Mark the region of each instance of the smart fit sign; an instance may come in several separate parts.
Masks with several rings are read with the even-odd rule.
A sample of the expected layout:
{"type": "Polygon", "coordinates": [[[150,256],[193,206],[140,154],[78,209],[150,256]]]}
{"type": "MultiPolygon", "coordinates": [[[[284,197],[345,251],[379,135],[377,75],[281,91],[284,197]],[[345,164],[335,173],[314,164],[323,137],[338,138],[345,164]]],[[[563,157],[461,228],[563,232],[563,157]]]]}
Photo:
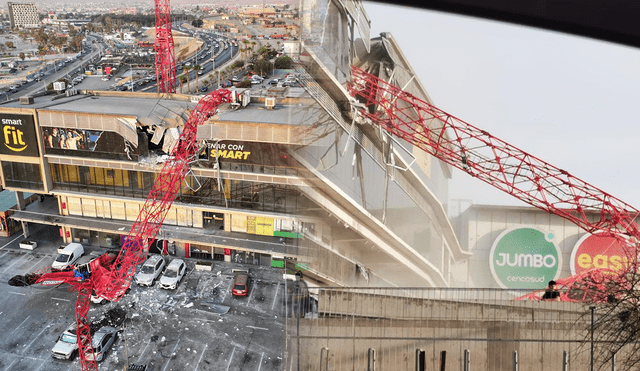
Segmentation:
{"type": "Polygon", "coordinates": [[[493,277],[501,287],[509,289],[540,289],[546,287],[549,281],[557,278],[560,272],[561,263],[561,254],[554,241],[553,233],[543,231],[530,227],[524,228],[513,228],[505,231],[495,240],[490,253],[490,266],[493,277]]]}
{"type": "Polygon", "coordinates": [[[629,260],[630,255],[628,255],[631,251],[622,244],[614,237],[595,234],[586,234],[576,243],[571,256],[570,267],[572,274],[580,273],[595,268],[605,268],[614,270],[621,270],[629,260]]]}
{"type": "Polygon", "coordinates": [[[37,146],[37,140],[33,117],[32,115],[4,114],[0,114],[0,118],[2,141],[0,148],[0,154],[37,157],[39,153],[37,146]]]}

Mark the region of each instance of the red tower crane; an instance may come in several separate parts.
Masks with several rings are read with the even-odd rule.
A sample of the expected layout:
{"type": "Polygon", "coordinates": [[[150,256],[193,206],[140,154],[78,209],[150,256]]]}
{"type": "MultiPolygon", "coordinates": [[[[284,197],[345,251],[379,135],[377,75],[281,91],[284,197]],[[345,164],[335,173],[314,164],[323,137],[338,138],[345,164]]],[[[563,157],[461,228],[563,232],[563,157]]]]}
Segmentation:
{"type": "Polygon", "coordinates": [[[156,80],[158,93],[176,93],[175,59],[174,42],[171,27],[171,21],[170,0],[155,0],[155,38],[154,45],[156,69],[156,80]]]}
{"type": "Polygon", "coordinates": [[[231,91],[224,89],[220,89],[209,94],[202,98],[191,113],[180,135],[151,190],[117,257],[106,254],[91,262],[88,267],[76,267],[72,270],[54,272],[51,268],[30,274],[25,277],[25,284],[57,285],[64,283],[70,284],[78,293],[76,305],[77,334],[82,371],[98,371],[93,351],[89,323],[86,317],[90,306],[90,297],[93,291],[99,296],[111,301],[119,301],[131,283],[137,265],[145,259],[151,243],[157,234],[189,169],[189,165],[197,152],[196,134],[198,126],[214,115],[219,105],[230,101],[231,91]]]}
{"type": "MultiPolygon", "coordinates": [[[[528,204],[568,220],[590,233],[600,232],[618,239],[633,252],[640,237],[640,232],[635,220],[640,211],[628,204],[590,184],[488,133],[449,114],[387,82],[357,67],[352,67],[352,80],[348,86],[350,94],[364,103],[367,108],[360,110],[361,114],[372,123],[380,126],[389,133],[406,141],[450,165],[503,191],[528,204]],[[599,215],[595,220],[590,220],[586,211],[593,215],[594,210],[599,215]]],[[[637,253],[632,253],[625,272],[635,272],[638,265],[637,253]]],[[[623,272],[618,272],[617,279],[624,279],[623,272]]]]}

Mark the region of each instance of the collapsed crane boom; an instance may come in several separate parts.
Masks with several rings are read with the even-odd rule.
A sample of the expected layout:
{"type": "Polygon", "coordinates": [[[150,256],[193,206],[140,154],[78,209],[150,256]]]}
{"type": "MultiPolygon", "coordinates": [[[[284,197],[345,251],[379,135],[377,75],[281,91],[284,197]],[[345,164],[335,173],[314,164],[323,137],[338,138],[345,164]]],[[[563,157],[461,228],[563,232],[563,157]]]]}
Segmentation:
{"type": "Polygon", "coordinates": [[[590,184],[560,169],[493,136],[487,132],[465,122],[357,67],[352,67],[352,80],[348,87],[350,94],[363,100],[368,109],[360,110],[361,114],[390,133],[406,141],[441,160],[507,193],[528,204],[568,220],[591,233],[602,232],[630,243],[640,238],[640,232],[634,218],[640,214],[639,210],[590,184]],[[596,220],[587,216],[587,210],[592,216],[594,211],[600,212],[596,220]]]}
{"type": "Polygon", "coordinates": [[[99,296],[111,301],[119,301],[129,287],[137,265],[145,259],[151,242],[157,235],[164,220],[189,169],[190,162],[195,156],[198,148],[196,143],[197,127],[214,115],[219,105],[230,101],[231,91],[224,89],[220,89],[209,94],[202,98],[191,113],[185,124],[178,140],[172,148],[170,157],[164,164],[118,256],[114,260],[108,253],[91,262],[86,272],[79,272],[77,267],[71,270],[61,272],[50,269],[32,273],[23,280],[25,284],[58,285],[62,283],[70,284],[78,293],[76,305],[77,336],[82,371],[97,371],[90,330],[87,314],[90,307],[90,297],[93,291],[99,296]]]}

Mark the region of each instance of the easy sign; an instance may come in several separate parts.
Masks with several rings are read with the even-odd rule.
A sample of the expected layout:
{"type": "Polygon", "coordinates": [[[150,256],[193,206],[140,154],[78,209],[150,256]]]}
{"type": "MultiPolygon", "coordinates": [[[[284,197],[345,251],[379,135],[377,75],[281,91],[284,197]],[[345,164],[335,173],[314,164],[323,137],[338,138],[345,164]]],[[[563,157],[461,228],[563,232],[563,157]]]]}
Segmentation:
{"type": "Polygon", "coordinates": [[[570,268],[573,275],[595,268],[602,268],[615,270],[619,270],[624,267],[629,260],[629,255],[630,251],[614,237],[595,234],[585,234],[576,244],[572,252],[570,264],[570,268]]]}
{"type": "Polygon", "coordinates": [[[513,228],[505,231],[495,240],[490,253],[490,266],[492,274],[496,281],[501,287],[509,289],[540,289],[546,287],[549,281],[557,278],[559,274],[561,265],[561,253],[553,240],[555,236],[550,232],[544,232],[532,227],[525,228],[513,228]]]}

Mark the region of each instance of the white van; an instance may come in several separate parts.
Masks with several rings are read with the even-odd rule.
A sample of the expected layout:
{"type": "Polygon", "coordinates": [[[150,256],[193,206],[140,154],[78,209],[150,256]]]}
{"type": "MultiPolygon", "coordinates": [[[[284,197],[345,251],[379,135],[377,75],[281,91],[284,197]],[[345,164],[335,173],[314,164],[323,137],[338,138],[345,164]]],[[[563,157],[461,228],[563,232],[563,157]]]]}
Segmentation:
{"type": "Polygon", "coordinates": [[[52,268],[57,269],[62,269],[66,268],[70,265],[74,264],[84,253],[83,246],[79,243],[71,243],[62,249],[58,249],[58,255],[52,265],[52,268]]]}

